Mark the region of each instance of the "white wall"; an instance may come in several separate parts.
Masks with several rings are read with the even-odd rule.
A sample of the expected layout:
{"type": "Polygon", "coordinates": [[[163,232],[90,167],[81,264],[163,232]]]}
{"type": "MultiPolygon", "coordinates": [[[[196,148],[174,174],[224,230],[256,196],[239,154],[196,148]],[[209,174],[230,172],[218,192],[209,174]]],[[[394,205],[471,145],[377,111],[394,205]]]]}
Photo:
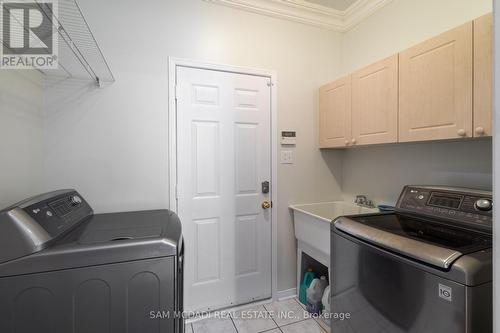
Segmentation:
{"type": "MultiPolygon", "coordinates": [[[[346,150],[343,160],[342,189],[345,200],[352,200],[355,194],[366,194],[377,202],[394,203],[403,185],[408,184],[437,184],[476,187],[490,189],[492,181],[492,156],[491,139],[480,141],[403,144],[361,148],[346,150]]],[[[365,20],[342,37],[342,75],[381,59],[491,11],[492,7],[491,0],[395,0],[365,20]]]]}
{"type": "Polygon", "coordinates": [[[1,209],[27,197],[37,194],[42,191],[42,179],[43,175],[42,168],[43,130],[42,113],[42,103],[43,81],[40,72],[26,70],[0,70],[0,205],[1,209]]]}
{"type": "Polygon", "coordinates": [[[404,185],[450,185],[484,189],[492,189],[492,151],[491,140],[471,141],[462,142],[413,143],[349,149],[345,152],[343,163],[342,187],[345,200],[351,201],[356,194],[365,194],[377,203],[395,204],[399,194],[404,185]]]}
{"type": "Polygon", "coordinates": [[[363,21],[345,34],[342,39],[342,74],[351,72],[375,61],[386,57],[412,46],[424,40],[446,31],[475,18],[492,11],[492,0],[394,0],[387,5],[363,21]]]}
{"type": "Polygon", "coordinates": [[[97,212],[104,212],[168,207],[167,56],[173,56],[211,62],[276,70],[278,75],[279,128],[298,130],[298,140],[294,165],[279,165],[278,234],[278,290],[284,290],[295,287],[295,257],[296,251],[292,220],[287,206],[292,203],[341,198],[339,182],[341,166],[337,151],[321,153],[317,148],[317,88],[324,82],[338,75],[340,56],[340,34],[299,24],[214,5],[200,0],[109,1],[81,0],[79,3],[116,77],[116,83],[99,91],[84,83],[47,81],[46,122],[46,145],[45,186],[47,190],[65,187],[75,187],[88,199],[97,212]]]}

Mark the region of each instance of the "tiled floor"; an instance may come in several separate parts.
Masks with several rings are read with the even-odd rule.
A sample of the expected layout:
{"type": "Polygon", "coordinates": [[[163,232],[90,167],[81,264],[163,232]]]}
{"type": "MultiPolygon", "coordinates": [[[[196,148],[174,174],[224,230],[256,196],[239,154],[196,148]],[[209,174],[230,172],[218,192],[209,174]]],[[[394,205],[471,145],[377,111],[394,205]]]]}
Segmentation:
{"type": "Polygon", "coordinates": [[[258,333],[262,332],[271,333],[325,333],[329,332],[328,326],[319,319],[311,319],[305,318],[304,307],[295,299],[288,299],[282,301],[251,307],[232,313],[228,316],[223,318],[211,318],[195,322],[186,326],[186,333],[258,333]]]}

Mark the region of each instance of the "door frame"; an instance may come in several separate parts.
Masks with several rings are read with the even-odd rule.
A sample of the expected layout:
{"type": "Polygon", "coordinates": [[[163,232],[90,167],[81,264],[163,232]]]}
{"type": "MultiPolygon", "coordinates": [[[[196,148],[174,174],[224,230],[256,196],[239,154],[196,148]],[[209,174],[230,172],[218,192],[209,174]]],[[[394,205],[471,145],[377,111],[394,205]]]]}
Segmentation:
{"type": "Polygon", "coordinates": [[[277,158],[278,146],[277,103],[277,73],[273,70],[269,70],[203,62],[187,59],[172,57],[168,57],[168,133],[169,141],[168,148],[169,172],[169,209],[177,214],[177,129],[176,80],[177,67],[184,67],[242,74],[266,77],[271,79],[271,117],[270,121],[271,133],[271,201],[275,205],[271,209],[271,282],[272,299],[276,301],[278,297],[277,284],[277,194],[278,181],[277,172],[278,162],[277,158]]]}

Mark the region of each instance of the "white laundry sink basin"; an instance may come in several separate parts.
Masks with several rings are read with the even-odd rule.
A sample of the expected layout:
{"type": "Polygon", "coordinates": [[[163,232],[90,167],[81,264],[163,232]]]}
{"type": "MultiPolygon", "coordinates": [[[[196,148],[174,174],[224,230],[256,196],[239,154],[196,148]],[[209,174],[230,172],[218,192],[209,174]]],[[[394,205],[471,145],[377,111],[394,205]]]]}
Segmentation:
{"type": "Polygon", "coordinates": [[[293,210],[294,217],[295,235],[299,243],[299,247],[313,248],[325,256],[329,258],[330,254],[330,228],[331,222],[339,216],[371,213],[378,212],[378,209],[374,209],[362,207],[355,204],[342,201],[293,205],[289,208],[293,210]]]}

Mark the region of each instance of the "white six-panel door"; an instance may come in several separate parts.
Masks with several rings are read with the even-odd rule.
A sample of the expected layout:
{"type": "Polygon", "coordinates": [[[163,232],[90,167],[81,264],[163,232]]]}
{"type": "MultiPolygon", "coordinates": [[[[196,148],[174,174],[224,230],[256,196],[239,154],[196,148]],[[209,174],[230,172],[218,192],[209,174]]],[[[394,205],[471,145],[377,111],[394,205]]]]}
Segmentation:
{"type": "Polygon", "coordinates": [[[177,210],[182,223],[185,242],[185,279],[184,294],[186,311],[211,310],[271,297],[271,209],[262,209],[262,202],[270,201],[271,193],[262,193],[262,182],[271,180],[271,111],[270,79],[265,77],[186,67],[177,67],[176,76],[177,94],[177,210]]]}

